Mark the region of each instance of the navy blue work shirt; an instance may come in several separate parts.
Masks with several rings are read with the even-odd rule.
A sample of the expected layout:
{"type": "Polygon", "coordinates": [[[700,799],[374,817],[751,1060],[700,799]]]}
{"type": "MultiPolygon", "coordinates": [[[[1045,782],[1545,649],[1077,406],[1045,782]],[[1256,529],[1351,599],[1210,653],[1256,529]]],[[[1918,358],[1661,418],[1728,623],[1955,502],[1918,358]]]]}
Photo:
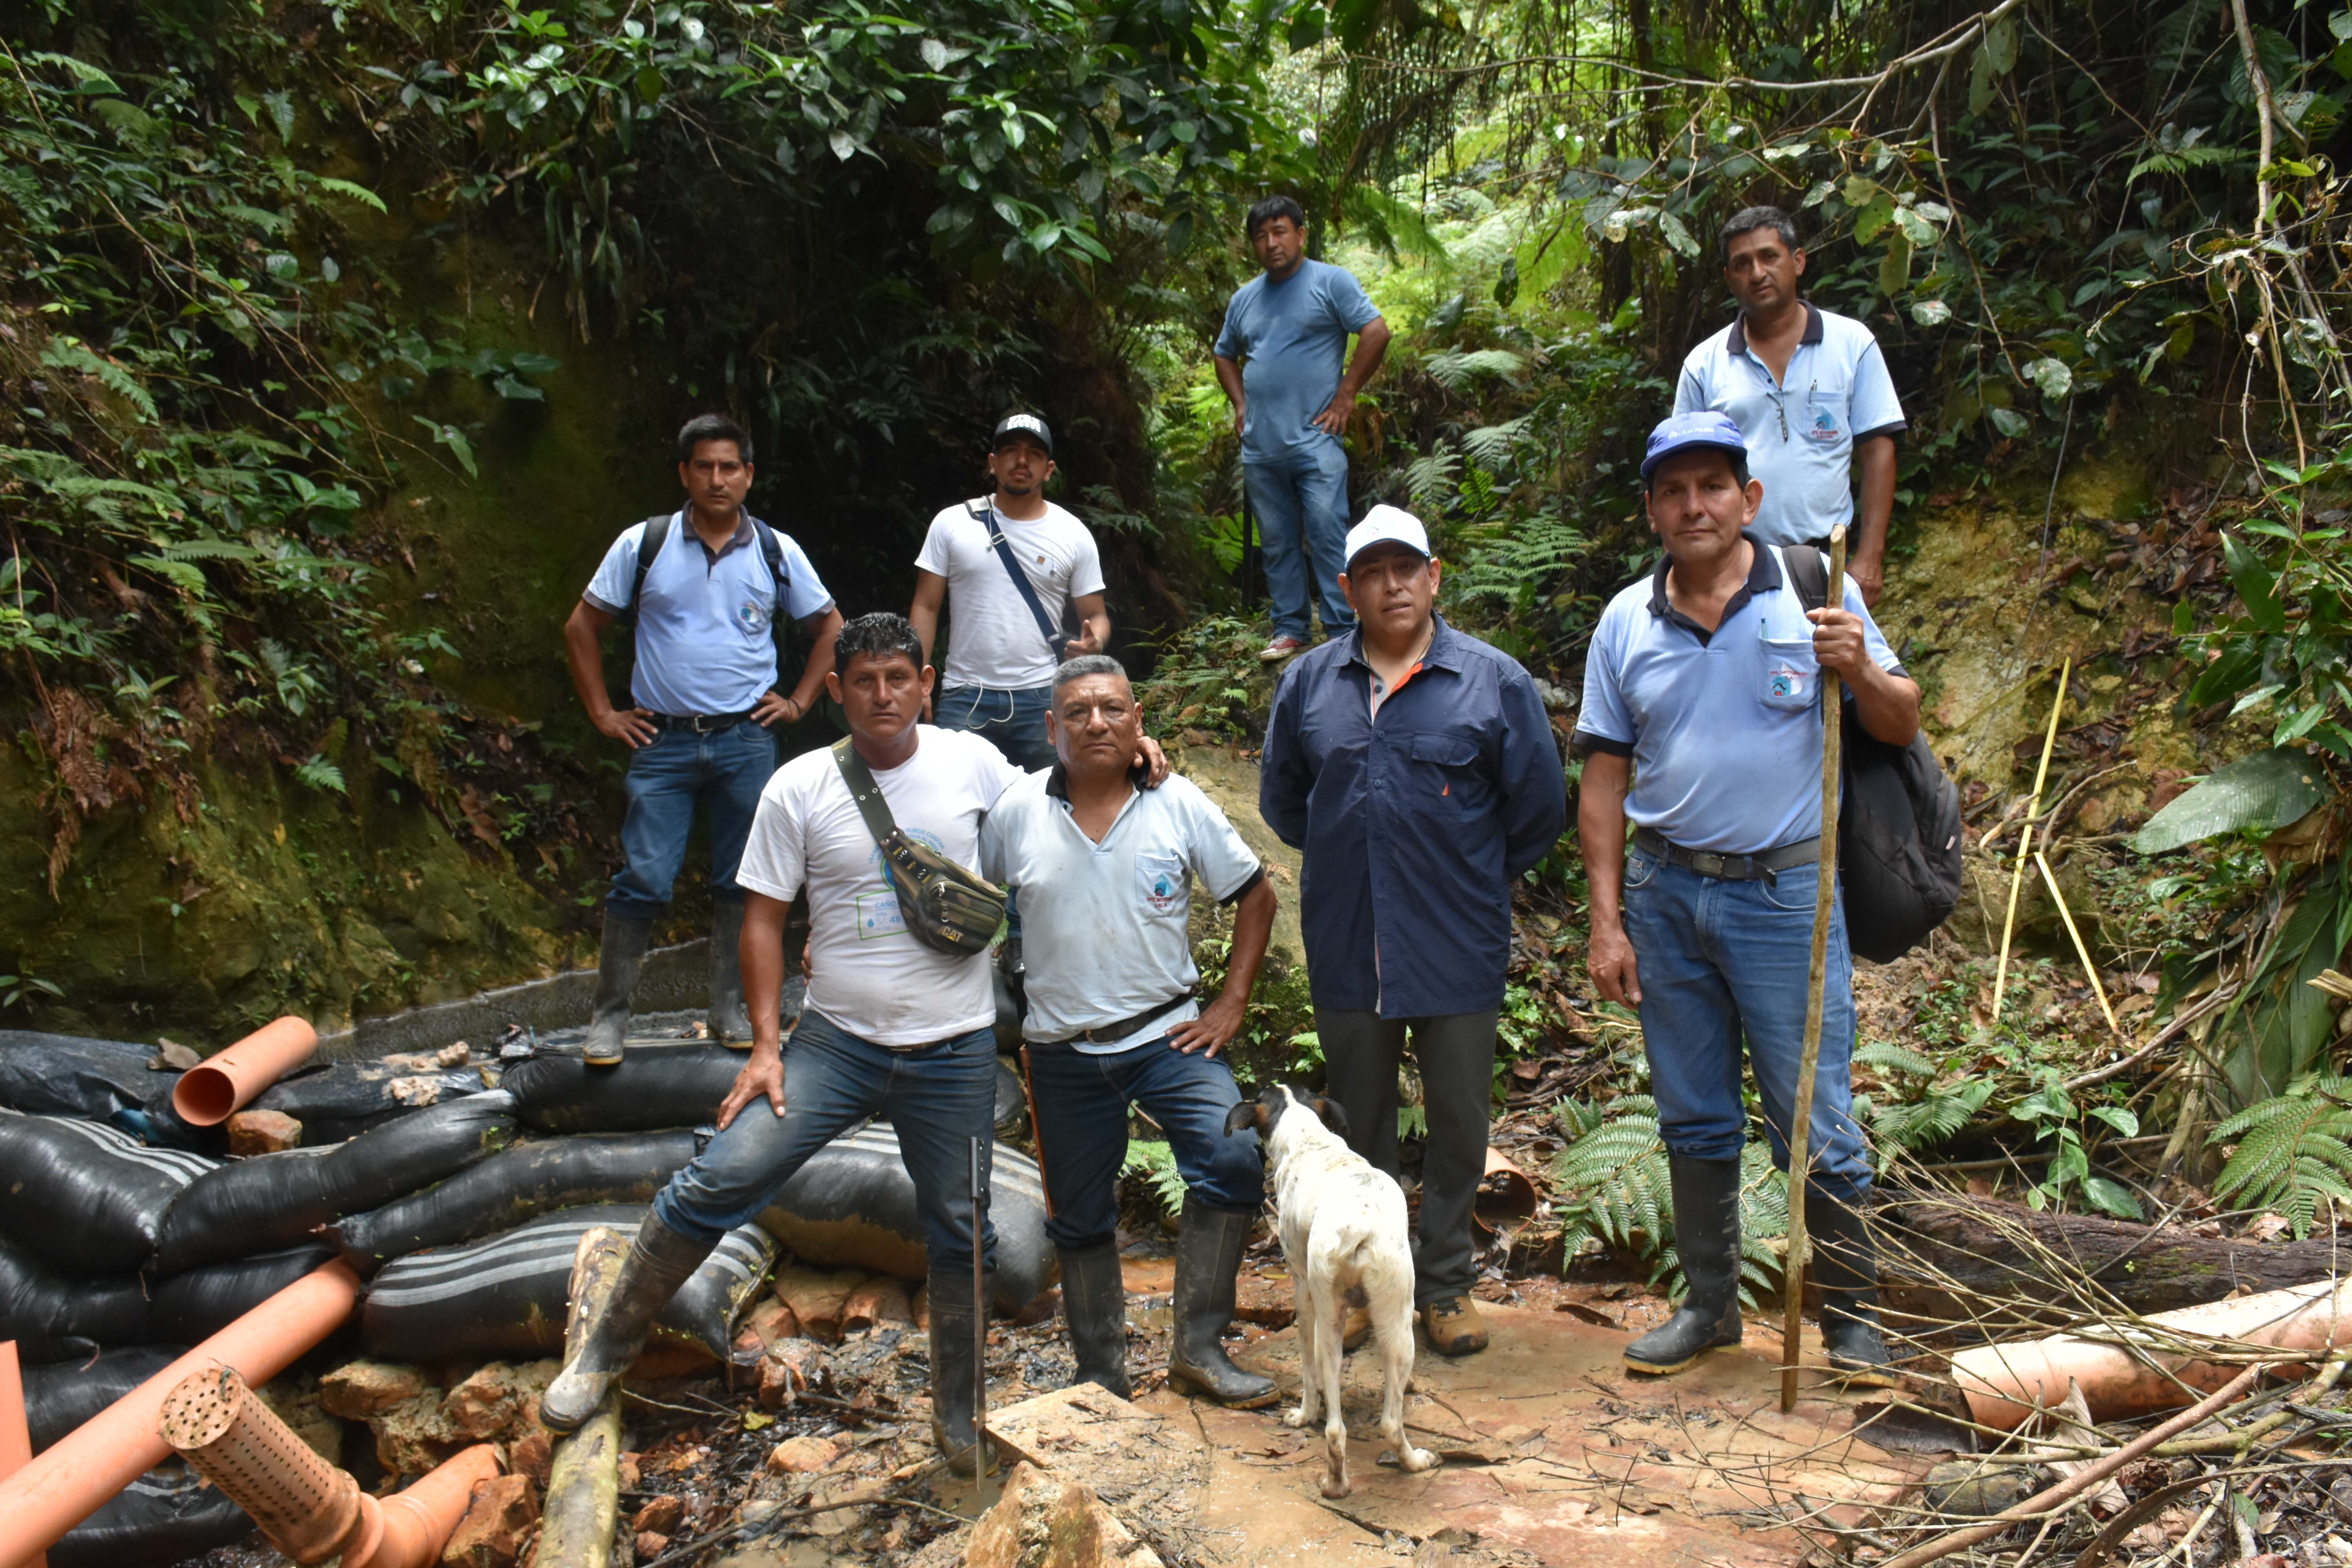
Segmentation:
{"type": "Polygon", "coordinates": [[[1260,813],[1277,837],[1303,851],[1302,925],[1312,998],[1317,1008],[1410,1018],[1481,1012],[1501,1005],[1509,953],[1512,881],[1541,860],[1566,826],[1566,786],[1557,742],[1532,679],[1516,659],[1450,626],[1438,616],[1430,649],[1372,715],[1360,629],[1298,656],[1276,691],[1261,762],[1260,813]]]}

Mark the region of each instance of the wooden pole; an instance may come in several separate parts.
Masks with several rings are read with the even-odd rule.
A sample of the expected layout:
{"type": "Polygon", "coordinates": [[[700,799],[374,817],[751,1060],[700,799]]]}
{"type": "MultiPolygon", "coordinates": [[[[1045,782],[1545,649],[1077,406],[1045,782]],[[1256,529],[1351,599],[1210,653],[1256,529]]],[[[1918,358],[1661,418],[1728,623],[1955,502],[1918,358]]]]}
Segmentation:
{"type": "Polygon", "coordinates": [[[2037,848],[2032,857],[2056,905],[2092,987],[2110,1027],[2119,1040],[2128,1043],[2110,1004],[2091,953],[2074,920],[2045,855],[2037,848]]]}
{"type": "MultiPolygon", "coordinates": [[[[619,1468],[622,1433],[619,1380],[597,1413],[573,1433],[558,1438],[553,1447],[534,1568],[609,1568],[619,1516],[619,1468]]],[[[629,1239],[613,1228],[598,1226],[583,1233],[575,1252],[565,1348],[567,1359],[579,1354],[590,1322],[605,1309],[617,1284],[630,1245],[629,1239]]]]}
{"type": "Polygon", "coordinates": [[[2053,748],[2071,668],[2071,655],[2063,660],[2026,817],[2016,855],[1999,953],[1991,1024],[1997,1030],[2005,992],[2005,979],[2011,952],[2014,921],[2026,865],[2032,849],[2032,839],[2040,810],[2040,801],[2053,748]]]}
{"type": "MultiPolygon", "coordinates": [[[[1789,1222],[1784,1272],[1784,1334],[1780,1404],[1782,1413],[1791,1412],[1796,1400],[1801,1356],[1801,1316],[1808,1243],[1804,1195],[1811,1162],[1810,1125],[1824,1023],[1827,945],[1836,894],[1836,858],[1841,787],[1842,681],[1832,669],[1820,670],[1823,734],[1820,864],[1811,949],[1806,1027],[1790,1132],[1789,1222]]],[[[1846,552],[1846,529],[1839,524],[1831,533],[1825,608],[1842,609],[1846,552]]]]}

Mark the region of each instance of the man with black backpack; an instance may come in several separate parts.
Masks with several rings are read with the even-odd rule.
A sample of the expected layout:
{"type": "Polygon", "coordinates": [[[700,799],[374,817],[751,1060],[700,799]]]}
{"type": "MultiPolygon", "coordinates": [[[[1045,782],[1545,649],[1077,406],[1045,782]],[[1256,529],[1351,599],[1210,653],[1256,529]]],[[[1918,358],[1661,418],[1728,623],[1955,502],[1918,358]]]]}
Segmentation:
{"type": "Polygon", "coordinates": [[[598,731],[632,748],[622,841],[625,862],[608,891],[586,1060],[603,1066],[621,1061],[630,1002],[656,920],[668,905],[698,804],[709,811],[713,900],[709,1028],[713,1037],[747,1049],[751,1038],[738,957],[745,900],[735,876],[761,790],[777,765],[772,724],[801,720],[820,697],[842,616],[798,543],[749,514],[742,504],[754,477],[750,435],[725,416],[705,415],[689,421],[677,436],[678,474],[688,499],[685,509],[632,525],[615,540],[563,628],[567,660],[576,690],[598,731]],[[631,626],[635,646],[631,707],[615,708],[605,687],[599,637],[616,619],[631,626]],[[801,624],[814,647],[791,694],[780,694],[779,635],[786,619],[801,624]]]}
{"type": "Polygon", "coordinates": [[[1055,470],[1051,430],[1036,416],[1016,412],[995,426],[988,463],[993,489],[988,496],[948,506],[935,516],[916,561],[917,585],[909,615],[929,659],[935,658],[942,605],[952,609],[951,637],[935,700],[925,714],[940,728],[979,732],[1024,772],[1048,770],[1057,760],[1045,728],[1055,671],[1065,658],[1104,651],[1110,633],[1098,552],[1091,532],[1076,517],[1045,499],[1045,487],[1055,470]],[[1065,635],[1065,606],[1074,606],[1082,623],[1077,637],[1065,635]]]}
{"type": "MultiPolygon", "coordinates": [[[[1822,864],[1822,668],[1835,670],[1851,696],[1853,724],[1884,747],[1910,748],[1919,728],[1919,698],[1848,577],[1839,608],[1808,607],[1806,547],[1761,543],[1748,533],[1762,499],[1738,426],[1719,412],[1677,414],[1653,431],[1643,468],[1648,514],[1666,553],[1652,576],[1620,592],[1603,613],[1590,647],[1575,745],[1584,754],[1578,829],[1590,886],[1590,974],[1603,998],[1638,1007],[1673,1187],[1675,1240],[1689,1291],[1670,1321],[1629,1344],[1624,1360],[1635,1373],[1679,1372],[1715,1347],[1738,1344],[1741,1156],[1748,1136],[1739,1067],[1743,1039],[1754,1068],[1775,1160],[1785,1170],[1808,1013],[1811,936],[1822,864]]],[[[1850,1061],[1855,1026],[1846,918],[1833,904],[1804,1204],[1823,1301],[1822,1331],[1832,1366],[1863,1373],[1890,1359],[1876,1321],[1875,1253],[1864,1212],[1871,1174],[1851,1106],[1850,1061]]]]}

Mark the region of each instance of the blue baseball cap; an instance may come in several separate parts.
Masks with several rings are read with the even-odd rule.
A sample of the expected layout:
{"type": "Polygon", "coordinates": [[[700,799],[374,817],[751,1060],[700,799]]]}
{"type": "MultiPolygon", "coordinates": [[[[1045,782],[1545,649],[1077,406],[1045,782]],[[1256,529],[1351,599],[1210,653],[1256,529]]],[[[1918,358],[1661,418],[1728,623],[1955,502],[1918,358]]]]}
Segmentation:
{"type": "Polygon", "coordinates": [[[1696,411],[1671,416],[1653,428],[1640,472],[1645,484],[1651,480],[1657,467],[1665,459],[1687,449],[1710,448],[1723,450],[1744,461],[1748,450],[1740,429],[1728,416],[1717,411],[1696,411]]]}

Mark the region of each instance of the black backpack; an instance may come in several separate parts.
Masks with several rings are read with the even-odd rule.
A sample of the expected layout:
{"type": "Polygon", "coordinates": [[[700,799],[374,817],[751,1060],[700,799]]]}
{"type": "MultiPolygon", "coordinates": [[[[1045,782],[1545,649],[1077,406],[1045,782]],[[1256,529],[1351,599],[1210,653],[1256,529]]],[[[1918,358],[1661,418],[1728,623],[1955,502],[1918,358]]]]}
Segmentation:
{"type": "MultiPolygon", "coordinates": [[[[667,543],[679,514],[670,513],[646,518],[635,570],[632,596],[616,618],[625,628],[635,629],[646,580],[653,563],[667,543]]],[[[774,581],[775,592],[772,620],[780,624],[790,620],[785,608],[785,589],[789,579],[782,563],[780,539],[772,529],[757,518],[750,518],[757,543],[774,581]]]]}
{"type": "MultiPolygon", "coordinates": [[[[1842,766],[1843,787],[1839,820],[1838,866],[1850,945],[1854,954],[1876,963],[1892,962],[1922,942],[1955,910],[1962,886],[1962,826],[1958,791],[1944,772],[1923,731],[1899,748],[1870,736],[1849,702],[1842,705],[1842,766]]],[[[1807,610],[1822,608],[1827,595],[1827,563],[1816,549],[1795,547],[1780,551],[1780,558],[1807,610]]]]}

